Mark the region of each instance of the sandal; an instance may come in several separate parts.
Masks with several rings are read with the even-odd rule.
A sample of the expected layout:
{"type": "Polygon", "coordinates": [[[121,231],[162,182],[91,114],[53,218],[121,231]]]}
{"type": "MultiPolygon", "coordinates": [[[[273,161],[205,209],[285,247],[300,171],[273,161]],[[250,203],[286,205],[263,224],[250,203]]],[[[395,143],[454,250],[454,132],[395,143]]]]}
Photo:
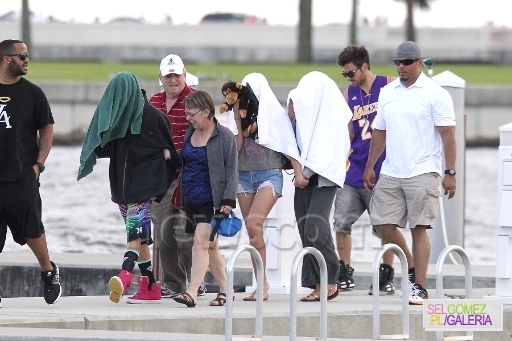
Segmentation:
{"type": "Polygon", "coordinates": [[[300,301],[303,302],[315,302],[320,301],[320,297],[317,296],[313,294],[309,294],[306,296],[301,298],[300,301]]]}
{"type": "MultiPolygon", "coordinates": [[[[331,300],[337,297],[339,293],[339,288],[337,284],[331,286],[328,291],[328,295],[327,300],[331,300]],[[335,289],[335,291],[332,290],[335,289]]],[[[315,302],[320,301],[320,297],[312,293],[300,299],[301,302],[315,302]]]]}
{"type": "Polygon", "coordinates": [[[184,304],[188,307],[195,307],[196,305],[196,303],[191,295],[186,292],[179,292],[181,293],[176,293],[172,298],[178,303],[184,304]]]}
{"type": "Polygon", "coordinates": [[[336,283],[335,285],[331,286],[328,291],[328,295],[327,300],[331,300],[337,297],[339,293],[339,287],[336,283]],[[330,294],[329,293],[335,288],[335,291],[330,294]]]}
{"type": "Polygon", "coordinates": [[[225,293],[218,293],[215,299],[211,300],[209,304],[211,306],[224,306],[226,303],[226,297],[227,297],[225,293]]]}

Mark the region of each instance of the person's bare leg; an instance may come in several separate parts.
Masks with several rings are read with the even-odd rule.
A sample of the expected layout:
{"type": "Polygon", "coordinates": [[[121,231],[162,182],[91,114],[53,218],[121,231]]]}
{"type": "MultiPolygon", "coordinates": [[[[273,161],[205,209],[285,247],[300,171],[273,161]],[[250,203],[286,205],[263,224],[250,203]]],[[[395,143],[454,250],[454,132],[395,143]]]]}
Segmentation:
{"type": "MultiPolygon", "coordinates": [[[[266,270],[266,247],[264,239],[263,223],[278,199],[278,194],[275,193],[271,187],[264,187],[258,191],[256,195],[252,196],[247,196],[244,194],[239,194],[238,198],[241,209],[243,205],[246,215],[244,218],[248,234],[250,241],[250,245],[254,247],[258,252],[262,260],[264,271],[266,270]],[[250,203],[250,208],[248,212],[246,210],[250,203]]],[[[266,273],[264,272],[263,275],[264,276],[263,281],[264,282],[263,295],[264,299],[268,298],[269,285],[267,282],[266,273]]],[[[256,277],[258,276],[257,269],[257,265],[254,259],[252,258],[253,269],[256,277]]],[[[255,298],[255,291],[244,299],[251,300],[255,298]]]]}
{"type": "Polygon", "coordinates": [[[341,260],[346,264],[350,264],[351,260],[352,239],[350,234],[349,236],[343,232],[335,232],[336,243],[338,255],[340,260],[341,260]]]}
{"type": "Polygon", "coordinates": [[[204,223],[200,223],[196,225],[196,230],[194,234],[194,240],[192,250],[192,258],[191,281],[186,291],[189,295],[193,297],[195,302],[197,300],[197,291],[207,271],[209,262],[209,256],[208,252],[209,248],[209,240],[211,227],[210,224],[204,223]]]}
{"type": "MultiPolygon", "coordinates": [[[[392,267],[393,267],[394,257],[394,252],[390,250],[390,251],[385,252],[382,258],[382,263],[386,264],[392,267]]],[[[386,244],[382,244],[380,245],[384,245],[386,244]]]]}
{"type": "Polygon", "coordinates": [[[217,237],[213,242],[210,242],[208,251],[209,255],[209,268],[212,274],[216,280],[219,286],[219,293],[223,293],[227,294],[227,277],[225,267],[224,260],[220,251],[217,237]]]}
{"type": "Polygon", "coordinates": [[[46,237],[44,233],[38,238],[27,238],[27,244],[37,259],[42,271],[53,271],[54,269],[51,263],[47,246],[46,237]]]}
{"type": "MultiPolygon", "coordinates": [[[[141,240],[140,238],[135,240],[130,241],[127,245],[127,249],[130,250],[136,251],[139,254],[138,261],[140,261],[142,260],[141,255],[141,240]]],[[[147,260],[146,258],[145,260],[147,260]]]]}
{"type": "Polygon", "coordinates": [[[424,288],[426,288],[426,277],[430,255],[430,244],[428,235],[426,230],[426,226],[417,226],[411,230],[412,238],[413,245],[412,246],[413,255],[415,262],[414,269],[415,267],[415,283],[420,284],[424,288]]]}
{"type": "MultiPolygon", "coordinates": [[[[403,251],[407,260],[409,269],[415,266],[414,258],[409,249],[402,233],[395,224],[386,224],[384,225],[380,225],[377,227],[382,238],[382,245],[389,243],[393,243],[400,247],[403,251]]],[[[388,254],[393,251],[388,251],[383,257],[383,262],[388,265],[392,266],[394,257],[393,252],[390,257],[388,254]]]]}

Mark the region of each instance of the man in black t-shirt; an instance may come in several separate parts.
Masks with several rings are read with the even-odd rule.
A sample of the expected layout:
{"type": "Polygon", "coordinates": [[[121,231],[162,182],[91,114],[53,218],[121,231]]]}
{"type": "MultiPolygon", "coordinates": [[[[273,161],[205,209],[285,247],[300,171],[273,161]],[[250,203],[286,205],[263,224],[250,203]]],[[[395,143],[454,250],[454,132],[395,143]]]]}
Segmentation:
{"type": "MultiPolygon", "coordinates": [[[[29,55],[26,44],[19,40],[5,40],[0,43],[0,226],[9,226],[14,241],[21,245],[28,244],[40,264],[42,280],[44,284],[44,298],[49,305],[54,303],[61,297],[61,287],[59,279],[59,269],[49,256],[44,228],[41,218],[41,200],[39,190],[39,178],[45,168],[44,164],[51,148],[53,140],[53,128],[54,120],[47,98],[41,89],[24,78],[28,71],[29,55]]],[[[0,246],[5,239],[6,228],[0,230],[0,246]]]]}

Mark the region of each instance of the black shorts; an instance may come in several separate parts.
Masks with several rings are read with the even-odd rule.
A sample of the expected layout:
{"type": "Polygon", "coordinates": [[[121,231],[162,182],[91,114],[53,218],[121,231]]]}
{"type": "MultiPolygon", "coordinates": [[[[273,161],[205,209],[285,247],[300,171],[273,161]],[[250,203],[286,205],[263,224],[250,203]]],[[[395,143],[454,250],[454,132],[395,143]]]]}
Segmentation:
{"type": "Polygon", "coordinates": [[[220,211],[215,212],[214,207],[212,202],[208,203],[200,204],[185,203],[184,208],[187,220],[185,230],[186,233],[195,233],[196,228],[197,224],[202,223],[206,223],[210,224],[211,221],[214,216],[215,215],[220,213],[220,211]]]}
{"type": "Polygon", "coordinates": [[[39,189],[40,183],[35,177],[35,173],[32,169],[22,178],[16,181],[6,182],[0,182],[0,222],[6,223],[10,228],[14,241],[21,245],[26,244],[26,238],[39,238],[45,232],[43,224],[41,220],[42,204],[39,189]]]}

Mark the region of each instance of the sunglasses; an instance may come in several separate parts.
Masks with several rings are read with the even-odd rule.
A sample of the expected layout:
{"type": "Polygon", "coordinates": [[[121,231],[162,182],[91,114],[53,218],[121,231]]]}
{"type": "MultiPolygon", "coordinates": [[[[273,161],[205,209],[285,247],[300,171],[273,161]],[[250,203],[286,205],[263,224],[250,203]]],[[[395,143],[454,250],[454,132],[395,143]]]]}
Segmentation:
{"type": "Polygon", "coordinates": [[[19,57],[21,61],[26,61],[24,60],[29,59],[29,53],[27,52],[28,53],[13,54],[5,55],[8,56],[17,56],[19,57]]]}
{"type": "Polygon", "coordinates": [[[398,59],[394,59],[394,63],[396,66],[400,66],[400,64],[403,64],[404,66],[408,66],[412,64],[418,60],[419,59],[404,59],[400,60],[398,59]]]}
{"type": "Polygon", "coordinates": [[[357,70],[361,68],[357,68],[355,69],[347,72],[343,71],[341,72],[342,76],[346,78],[352,78],[354,77],[357,70]]]}

